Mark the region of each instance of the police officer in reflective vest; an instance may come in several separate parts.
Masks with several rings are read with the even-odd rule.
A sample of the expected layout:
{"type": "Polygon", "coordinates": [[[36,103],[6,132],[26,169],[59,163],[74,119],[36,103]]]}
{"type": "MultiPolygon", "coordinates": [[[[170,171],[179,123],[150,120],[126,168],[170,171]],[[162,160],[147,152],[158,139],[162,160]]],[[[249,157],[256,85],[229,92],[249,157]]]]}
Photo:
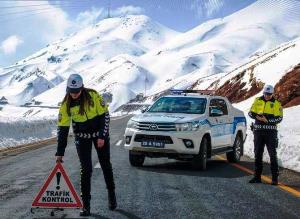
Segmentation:
{"type": "Polygon", "coordinates": [[[279,172],[278,167],[277,154],[276,149],[278,145],[277,130],[277,124],[281,122],[283,118],[283,114],[282,110],[281,103],[273,97],[274,89],[271,85],[266,85],[263,92],[263,96],[256,98],[250,110],[249,115],[252,119],[255,119],[255,124],[253,125],[254,139],[255,165],[255,173],[253,178],[248,183],[261,183],[261,177],[263,166],[262,160],[263,158],[264,146],[266,145],[270,158],[272,177],[272,185],[278,185],[278,178],[279,172]]]}
{"type": "Polygon", "coordinates": [[[93,143],[96,150],[101,167],[103,171],[104,177],[108,191],[109,209],[114,210],[117,206],[115,194],[115,187],[111,162],[110,161],[110,149],[109,126],[110,119],[107,105],[105,103],[100,95],[94,90],[83,87],[83,81],[80,75],[76,74],[72,74],[68,79],[67,84],[67,92],[59,109],[58,128],[57,139],[58,137],[58,143],[56,157],[57,162],[62,162],[67,142],[70,125],[72,121],[72,125],[75,137],[75,143],[81,166],[81,196],[83,203],[83,208],[80,213],[80,216],[89,216],[90,214],[91,185],[92,167],[91,152],[93,143]]]}

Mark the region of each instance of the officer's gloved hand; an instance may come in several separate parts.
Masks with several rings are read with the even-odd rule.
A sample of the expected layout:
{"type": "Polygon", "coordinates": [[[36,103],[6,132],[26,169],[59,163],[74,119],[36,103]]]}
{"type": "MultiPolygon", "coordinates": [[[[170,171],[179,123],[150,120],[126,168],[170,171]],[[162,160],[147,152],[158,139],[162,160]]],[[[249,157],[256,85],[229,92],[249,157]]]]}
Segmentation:
{"type": "Polygon", "coordinates": [[[97,146],[98,148],[102,148],[104,146],[105,142],[105,140],[103,139],[97,139],[97,146]]]}
{"type": "Polygon", "coordinates": [[[56,156],[56,162],[59,163],[63,163],[63,156],[56,156]]]}
{"type": "Polygon", "coordinates": [[[256,119],[262,122],[267,123],[268,123],[268,121],[264,115],[256,115],[256,119]]]}

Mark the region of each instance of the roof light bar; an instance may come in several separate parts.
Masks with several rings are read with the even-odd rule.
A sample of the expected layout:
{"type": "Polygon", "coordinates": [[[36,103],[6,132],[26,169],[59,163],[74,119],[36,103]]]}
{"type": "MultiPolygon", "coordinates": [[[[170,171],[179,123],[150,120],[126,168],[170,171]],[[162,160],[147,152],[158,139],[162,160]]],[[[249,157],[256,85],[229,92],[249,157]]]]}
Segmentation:
{"type": "Polygon", "coordinates": [[[170,90],[171,94],[176,95],[181,95],[191,93],[202,95],[213,95],[215,94],[215,90],[182,90],[172,89],[170,90]]]}

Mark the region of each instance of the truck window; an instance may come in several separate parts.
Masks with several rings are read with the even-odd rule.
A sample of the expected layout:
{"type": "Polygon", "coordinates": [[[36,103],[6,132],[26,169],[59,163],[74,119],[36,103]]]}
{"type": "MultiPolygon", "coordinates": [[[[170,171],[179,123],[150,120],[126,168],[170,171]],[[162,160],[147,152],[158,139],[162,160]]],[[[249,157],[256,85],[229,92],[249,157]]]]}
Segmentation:
{"type": "Polygon", "coordinates": [[[211,110],[213,109],[217,109],[222,111],[223,113],[223,115],[228,115],[228,111],[226,103],[223,99],[212,99],[210,102],[209,108],[209,112],[211,115],[211,110]]]}
{"type": "Polygon", "coordinates": [[[206,99],[204,98],[183,97],[162,97],[154,103],[151,107],[147,112],[151,112],[172,113],[178,113],[197,114],[202,114],[205,112],[206,104],[206,99]]]}

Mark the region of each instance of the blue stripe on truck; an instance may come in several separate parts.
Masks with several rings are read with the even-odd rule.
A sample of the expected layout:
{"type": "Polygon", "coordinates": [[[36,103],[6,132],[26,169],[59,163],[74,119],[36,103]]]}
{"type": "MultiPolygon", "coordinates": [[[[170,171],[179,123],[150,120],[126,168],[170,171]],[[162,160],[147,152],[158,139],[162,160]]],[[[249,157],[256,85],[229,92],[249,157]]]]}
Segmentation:
{"type": "Polygon", "coordinates": [[[231,133],[235,133],[237,125],[237,124],[242,123],[244,123],[245,127],[247,126],[246,119],[245,117],[234,117],[233,126],[233,132],[231,133]]]}
{"type": "Polygon", "coordinates": [[[206,124],[210,126],[210,127],[223,126],[228,126],[226,127],[228,128],[224,127],[224,129],[220,127],[220,131],[219,129],[216,133],[213,133],[214,137],[215,137],[228,134],[234,134],[236,130],[238,124],[243,122],[246,128],[246,118],[244,117],[234,117],[234,119],[233,123],[225,123],[213,125],[210,123],[208,119],[206,119],[200,122],[200,125],[204,125],[206,124]],[[229,128],[228,125],[231,125],[229,128]]]}

